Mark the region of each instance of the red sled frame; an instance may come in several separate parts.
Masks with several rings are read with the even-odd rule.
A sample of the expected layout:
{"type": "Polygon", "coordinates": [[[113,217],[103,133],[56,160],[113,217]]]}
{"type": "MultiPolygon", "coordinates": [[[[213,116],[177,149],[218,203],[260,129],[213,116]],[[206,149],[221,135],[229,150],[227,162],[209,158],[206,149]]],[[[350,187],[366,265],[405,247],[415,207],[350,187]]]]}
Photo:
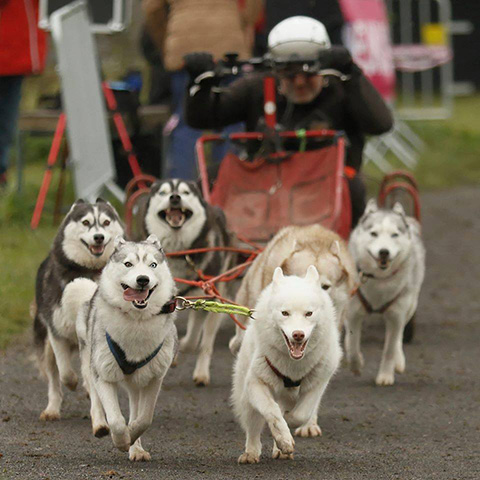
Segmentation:
{"type": "MultiPolygon", "coordinates": [[[[337,148],[337,158],[334,176],[334,201],[331,218],[332,224],[336,224],[341,216],[342,206],[342,191],[344,187],[343,179],[344,173],[345,143],[345,139],[341,133],[333,130],[321,129],[323,130],[313,130],[302,132],[301,137],[297,131],[287,131],[278,133],[279,137],[285,139],[299,139],[303,138],[310,139],[335,139],[337,148]]],[[[217,142],[229,140],[233,141],[252,140],[257,140],[262,141],[265,137],[265,133],[259,132],[248,132],[231,134],[226,136],[218,134],[204,135],[197,140],[196,149],[198,166],[201,182],[203,196],[209,204],[211,200],[211,194],[205,154],[205,144],[209,142],[217,142]]],[[[279,152],[273,155],[278,156],[279,152]]]]}

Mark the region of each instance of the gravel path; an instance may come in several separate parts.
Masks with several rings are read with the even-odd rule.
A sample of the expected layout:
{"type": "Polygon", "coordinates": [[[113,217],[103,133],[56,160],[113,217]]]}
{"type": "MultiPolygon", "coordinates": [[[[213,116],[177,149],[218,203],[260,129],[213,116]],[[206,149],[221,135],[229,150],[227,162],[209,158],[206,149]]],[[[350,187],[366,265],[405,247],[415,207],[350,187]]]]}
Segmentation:
{"type": "Polygon", "coordinates": [[[428,256],[426,277],[417,315],[417,330],[414,342],[406,347],[407,371],[393,387],[374,387],[374,377],[379,363],[384,330],[378,322],[364,328],[364,351],[366,367],[362,377],[354,377],[344,368],[334,378],[324,398],[319,421],[324,433],[320,439],[297,439],[294,462],[273,460],[269,457],[271,442],[269,432],[264,432],[264,454],[259,465],[238,466],[235,461],[242,451],[244,437],[229,408],[230,376],[232,361],[227,345],[232,329],[227,322],[220,333],[214,358],[213,383],[209,388],[195,388],[191,379],[194,357],[184,356],[178,368],[170,370],[159,398],[153,425],[143,438],[145,447],[152,453],[152,462],[134,464],[113,448],[110,438],[98,439],[91,436],[87,400],[82,391],[66,393],[62,421],[42,424],[37,417],[46,404],[46,386],[38,377],[29,358],[31,352],[26,340],[0,354],[0,479],[195,479],[204,478],[227,479],[384,479],[480,479],[480,347],[480,252],[480,188],[462,188],[445,192],[424,194],[422,198],[424,234],[428,256]]]}

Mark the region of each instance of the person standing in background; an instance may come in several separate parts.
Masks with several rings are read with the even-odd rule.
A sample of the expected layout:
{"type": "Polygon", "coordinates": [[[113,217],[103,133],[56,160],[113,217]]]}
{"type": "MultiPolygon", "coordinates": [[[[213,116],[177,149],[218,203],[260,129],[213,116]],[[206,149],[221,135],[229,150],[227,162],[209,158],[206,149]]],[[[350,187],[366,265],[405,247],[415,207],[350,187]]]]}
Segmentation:
{"type": "Polygon", "coordinates": [[[0,187],[5,188],[7,183],[8,153],[16,129],[21,95],[21,88],[23,79],[26,75],[39,73],[44,69],[47,49],[46,40],[46,34],[38,28],[39,0],[0,0],[0,187]]]}
{"type": "Polygon", "coordinates": [[[183,58],[186,54],[199,51],[209,51],[216,60],[222,59],[227,52],[238,52],[240,60],[250,58],[252,45],[247,42],[248,32],[260,14],[263,6],[262,0],[244,0],[241,10],[237,0],[143,0],[146,28],[157,49],[161,52],[166,70],[171,72],[172,116],[166,128],[170,136],[167,161],[168,165],[166,173],[168,177],[191,179],[196,177],[194,146],[202,131],[188,126],[184,120],[183,107],[185,92],[189,77],[184,68],[183,58]]]}

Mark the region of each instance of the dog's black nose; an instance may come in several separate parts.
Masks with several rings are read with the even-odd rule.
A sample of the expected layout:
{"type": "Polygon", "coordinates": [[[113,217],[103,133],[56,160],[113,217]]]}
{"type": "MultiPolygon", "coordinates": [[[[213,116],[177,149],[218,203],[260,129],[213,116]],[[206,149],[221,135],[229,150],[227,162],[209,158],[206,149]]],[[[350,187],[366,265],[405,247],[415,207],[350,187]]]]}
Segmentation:
{"type": "Polygon", "coordinates": [[[145,287],[149,282],[150,281],[148,276],[144,275],[139,275],[136,279],[137,284],[142,287],[145,287]]]}
{"type": "Polygon", "coordinates": [[[95,234],[93,238],[94,238],[95,243],[100,244],[102,244],[105,238],[103,234],[95,234]]]}
{"type": "Polygon", "coordinates": [[[170,203],[173,204],[179,204],[181,202],[181,198],[180,195],[176,194],[172,194],[170,197],[170,203]]]}
{"type": "Polygon", "coordinates": [[[387,259],[389,256],[389,250],[387,249],[382,249],[379,251],[379,255],[381,259],[387,259]]]}

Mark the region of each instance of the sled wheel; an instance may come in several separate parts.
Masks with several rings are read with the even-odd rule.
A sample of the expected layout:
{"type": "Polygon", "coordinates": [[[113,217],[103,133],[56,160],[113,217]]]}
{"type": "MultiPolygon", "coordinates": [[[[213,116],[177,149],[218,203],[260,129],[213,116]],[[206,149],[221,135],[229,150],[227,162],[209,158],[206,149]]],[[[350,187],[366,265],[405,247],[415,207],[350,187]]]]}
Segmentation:
{"type": "Polygon", "coordinates": [[[154,176],[143,174],[136,176],[130,180],[127,184],[125,189],[126,195],[126,204],[134,191],[140,188],[144,189],[145,188],[150,188],[153,183],[157,180],[154,176]],[[143,186],[138,185],[143,183],[143,186]]]}
{"type": "Polygon", "coordinates": [[[131,194],[126,203],[125,219],[127,235],[129,239],[134,238],[132,237],[133,231],[133,212],[135,205],[142,196],[148,195],[150,190],[147,188],[143,188],[145,189],[140,189],[131,194]]]}
{"type": "Polygon", "coordinates": [[[408,344],[409,342],[410,344],[413,339],[415,331],[415,314],[414,314],[405,327],[403,333],[403,343],[408,344]]]}
{"type": "Polygon", "coordinates": [[[389,184],[379,191],[378,203],[380,207],[389,209],[393,208],[394,204],[398,202],[403,206],[406,214],[415,217],[420,223],[420,208],[418,192],[410,183],[398,182],[389,184]]]}

